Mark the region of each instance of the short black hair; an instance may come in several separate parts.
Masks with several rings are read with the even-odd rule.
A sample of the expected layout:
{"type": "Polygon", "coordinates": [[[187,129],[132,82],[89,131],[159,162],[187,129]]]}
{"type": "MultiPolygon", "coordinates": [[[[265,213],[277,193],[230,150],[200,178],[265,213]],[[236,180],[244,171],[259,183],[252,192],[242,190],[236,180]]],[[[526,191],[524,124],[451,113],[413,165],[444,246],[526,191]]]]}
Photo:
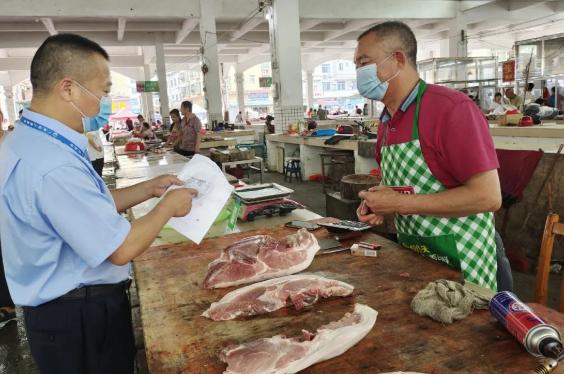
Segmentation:
{"type": "Polygon", "coordinates": [[[402,22],[396,21],[388,21],[376,25],[365,31],[356,39],[358,41],[368,34],[373,33],[382,38],[387,38],[392,36],[397,38],[401,45],[399,47],[404,51],[412,65],[416,68],[417,54],[417,41],[413,32],[409,26],[402,22]]]}
{"type": "Polygon", "coordinates": [[[494,96],[495,97],[502,97],[502,94],[500,92],[496,92],[494,96]]]}
{"type": "Polygon", "coordinates": [[[150,127],[149,123],[145,122],[143,122],[143,128],[150,129],[150,127]]]}
{"type": "Polygon", "coordinates": [[[552,90],[550,91],[555,93],[556,91],[556,87],[554,86],[550,89],[552,90]]]}
{"type": "Polygon", "coordinates": [[[535,83],[528,83],[528,86],[527,91],[532,91],[535,85],[533,84],[535,83]]]}
{"type": "Polygon", "coordinates": [[[182,108],[186,108],[188,111],[192,112],[192,109],[193,105],[191,101],[186,100],[182,102],[181,105],[182,108]]]}
{"type": "Polygon", "coordinates": [[[63,33],[48,37],[42,44],[36,52],[32,60],[30,71],[30,78],[33,89],[37,92],[46,91],[52,88],[55,83],[66,76],[79,76],[88,70],[84,68],[84,62],[96,54],[100,55],[109,62],[109,55],[99,44],[76,34],[63,33]]]}
{"type": "Polygon", "coordinates": [[[137,119],[144,119],[144,118],[142,114],[139,114],[137,117],[137,119]]]}
{"type": "Polygon", "coordinates": [[[180,117],[180,113],[178,109],[172,109],[169,113],[170,115],[174,115],[173,114],[177,116],[178,117],[180,117]]]}

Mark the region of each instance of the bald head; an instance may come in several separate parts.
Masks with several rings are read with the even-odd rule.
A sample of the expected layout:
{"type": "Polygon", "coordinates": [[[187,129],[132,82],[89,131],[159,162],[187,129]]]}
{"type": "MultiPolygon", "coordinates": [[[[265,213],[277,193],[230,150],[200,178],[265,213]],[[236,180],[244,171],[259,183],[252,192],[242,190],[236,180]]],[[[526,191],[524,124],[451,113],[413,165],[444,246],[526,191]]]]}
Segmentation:
{"type": "Polygon", "coordinates": [[[33,58],[31,66],[31,82],[35,94],[43,94],[49,92],[55,85],[58,82],[65,78],[70,78],[80,82],[86,82],[91,80],[99,73],[100,63],[100,59],[108,61],[109,57],[106,51],[98,44],[90,40],[74,34],[58,34],[47,38],[39,48],[33,58]]]}

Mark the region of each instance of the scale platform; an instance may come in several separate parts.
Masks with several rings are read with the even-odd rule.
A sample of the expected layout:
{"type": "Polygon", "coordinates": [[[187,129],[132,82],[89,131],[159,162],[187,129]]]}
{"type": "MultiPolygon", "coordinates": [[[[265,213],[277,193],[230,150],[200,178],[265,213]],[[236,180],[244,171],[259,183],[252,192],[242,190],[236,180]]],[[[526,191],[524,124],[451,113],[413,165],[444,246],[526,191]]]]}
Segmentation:
{"type": "Polygon", "coordinates": [[[260,216],[271,217],[277,215],[284,216],[296,209],[306,207],[301,204],[286,197],[295,191],[275,183],[267,183],[265,184],[255,185],[236,189],[234,193],[235,197],[241,200],[242,206],[240,217],[241,221],[253,221],[260,216]]]}

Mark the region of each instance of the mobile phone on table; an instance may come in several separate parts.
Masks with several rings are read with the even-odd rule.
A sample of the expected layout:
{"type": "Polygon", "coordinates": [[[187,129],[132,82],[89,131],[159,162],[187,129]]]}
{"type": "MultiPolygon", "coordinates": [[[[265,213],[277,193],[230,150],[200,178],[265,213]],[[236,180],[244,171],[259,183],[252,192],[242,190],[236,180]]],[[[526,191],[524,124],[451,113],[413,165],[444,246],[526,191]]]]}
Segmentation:
{"type": "Polygon", "coordinates": [[[299,229],[305,228],[309,231],[313,231],[319,229],[320,227],[319,225],[314,223],[303,221],[290,221],[285,224],[286,227],[294,228],[299,229]]]}

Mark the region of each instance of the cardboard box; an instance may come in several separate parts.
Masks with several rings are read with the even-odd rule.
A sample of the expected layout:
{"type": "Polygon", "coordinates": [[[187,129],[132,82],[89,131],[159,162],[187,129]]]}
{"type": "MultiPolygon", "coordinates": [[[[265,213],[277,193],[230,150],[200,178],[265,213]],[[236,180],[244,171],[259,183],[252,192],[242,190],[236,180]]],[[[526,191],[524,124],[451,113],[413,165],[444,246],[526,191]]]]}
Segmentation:
{"type": "Polygon", "coordinates": [[[507,114],[501,115],[497,117],[497,121],[498,125],[503,126],[510,126],[512,125],[517,126],[520,122],[523,117],[523,114],[519,113],[520,114],[507,114]]]}

